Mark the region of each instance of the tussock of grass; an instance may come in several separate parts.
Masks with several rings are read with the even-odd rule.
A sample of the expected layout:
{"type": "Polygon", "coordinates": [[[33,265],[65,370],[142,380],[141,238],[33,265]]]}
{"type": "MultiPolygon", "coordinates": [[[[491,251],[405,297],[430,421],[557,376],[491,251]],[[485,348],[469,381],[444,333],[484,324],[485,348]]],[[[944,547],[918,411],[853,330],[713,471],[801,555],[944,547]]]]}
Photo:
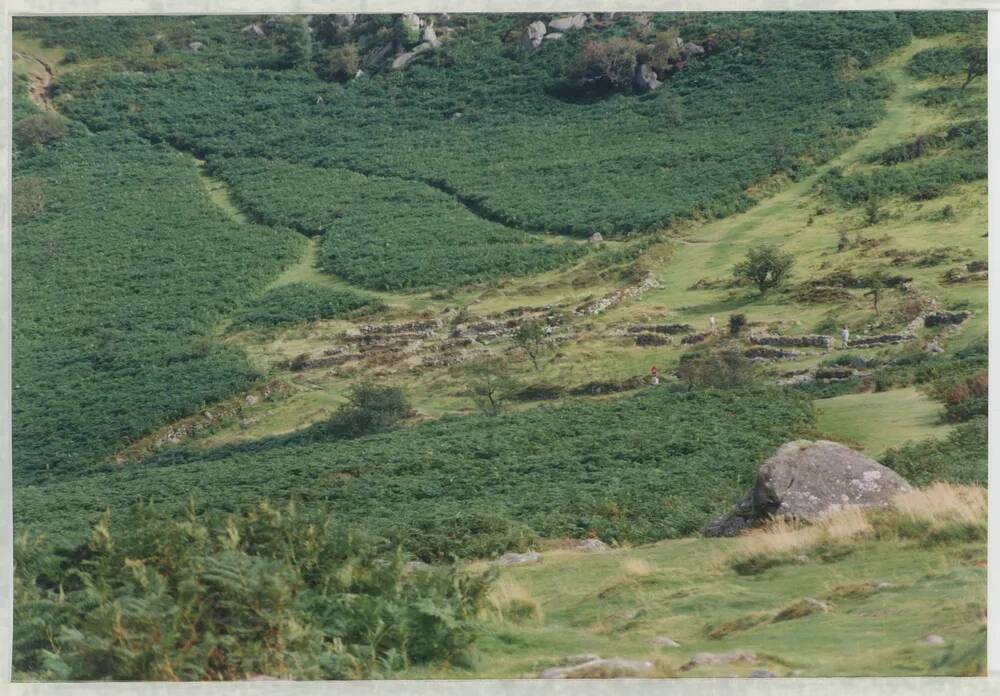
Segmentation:
{"type": "Polygon", "coordinates": [[[508,578],[502,578],[495,584],[488,597],[488,603],[491,610],[499,620],[517,624],[542,621],[544,615],[541,606],[524,586],[508,578]]]}
{"type": "Polygon", "coordinates": [[[871,538],[915,539],[927,543],[939,543],[957,540],[973,540],[985,538],[987,504],[986,491],[981,487],[936,483],[926,488],[916,489],[896,496],[888,508],[864,510],[859,508],[848,508],[834,513],[812,524],[777,520],[742,537],[737,547],[727,558],[728,564],[740,575],[757,574],[773,567],[803,560],[801,556],[817,556],[822,560],[831,560],[851,552],[855,545],[871,538]]]}
{"type": "Polygon", "coordinates": [[[771,621],[775,616],[774,612],[754,612],[720,624],[706,626],[706,634],[709,639],[718,640],[735,633],[745,631],[764,623],[771,621]]]}

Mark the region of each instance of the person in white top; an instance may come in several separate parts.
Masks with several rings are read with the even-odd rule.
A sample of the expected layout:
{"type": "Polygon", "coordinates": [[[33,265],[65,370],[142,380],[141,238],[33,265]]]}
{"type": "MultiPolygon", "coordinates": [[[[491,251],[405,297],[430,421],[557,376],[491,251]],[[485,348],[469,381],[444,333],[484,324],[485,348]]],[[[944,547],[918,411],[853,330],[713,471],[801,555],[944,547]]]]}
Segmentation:
{"type": "Polygon", "coordinates": [[[840,333],[841,339],[841,348],[844,349],[848,348],[850,336],[850,332],[846,325],[841,328],[842,329],[840,333]]]}
{"type": "Polygon", "coordinates": [[[711,315],[708,320],[709,330],[711,333],[715,333],[716,329],[716,319],[714,315],[711,315]]]}

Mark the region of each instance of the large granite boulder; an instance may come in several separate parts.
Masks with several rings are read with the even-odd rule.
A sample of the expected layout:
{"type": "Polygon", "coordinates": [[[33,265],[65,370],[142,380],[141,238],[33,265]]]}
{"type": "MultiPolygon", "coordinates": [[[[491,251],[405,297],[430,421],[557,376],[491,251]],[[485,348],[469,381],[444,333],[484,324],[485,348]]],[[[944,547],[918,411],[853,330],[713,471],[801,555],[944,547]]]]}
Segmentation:
{"type": "Polygon", "coordinates": [[[535,21],[528,25],[521,39],[520,45],[523,50],[530,50],[537,49],[541,44],[547,31],[546,25],[540,21],[535,21]]]}
{"type": "Polygon", "coordinates": [[[760,467],[756,483],[733,511],[709,523],[701,532],[706,536],[732,536],[764,519],[781,518],[788,520],[814,521],[838,510],[851,507],[869,508],[887,505],[895,495],[910,489],[909,484],[898,474],[853,449],[831,441],[796,440],[783,445],[760,467]]]}

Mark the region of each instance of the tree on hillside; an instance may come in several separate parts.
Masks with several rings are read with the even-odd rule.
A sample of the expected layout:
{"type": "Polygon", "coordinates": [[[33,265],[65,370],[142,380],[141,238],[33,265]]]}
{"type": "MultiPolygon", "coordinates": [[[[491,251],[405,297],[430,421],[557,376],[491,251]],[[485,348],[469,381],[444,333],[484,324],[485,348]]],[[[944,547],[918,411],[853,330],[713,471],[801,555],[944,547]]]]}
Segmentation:
{"type": "Polygon", "coordinates": [[[762,296],[770,289],[780,286],[786,279],[794,262],[793,254],[783,252],[773,245],[762,245],[752,248],[748,253],[746,259],[735,266],[733,272],[737,280],[746,280],[752,282],[758,289],[762,296]]]}
{"type": "Polygon", "coordinates": [[[967,62],[967,77],[961,88],[964,89],[974,78],[987,75],[988,61],[988,55],[986,45],[973,45],[965,48],[963,54],[967,62]]]}
{"type": "Polygon", "coordinates": [[[865,293],[866,298],[871,296],[876,317],[880,317],[880,303],[887,285],[887,279],[884,269],[880,268],[867,275],[866,284],[869,288],[869,291],[865,293]]]}
{"type": "Polygon", "coordinates": [[[546,348],[545,339],[547,334],[544,327],[541,323],[529,321],[522,324],[518,329],[514,336],[514,340],[515,344],[524,350],[531,360],[535,370],[540,370],[539,359],[546,348]]]}
{"type": "Polygon", "coordinates": [[[478,408],[486,415],[495,416],[502,412],[506,402],[513,392],[520,386],[518,381],[510,374],[510,365],[505,359],[494,358],[475,362],[466,368],[466,375],[467,393],[473,400],[478,408]]]}

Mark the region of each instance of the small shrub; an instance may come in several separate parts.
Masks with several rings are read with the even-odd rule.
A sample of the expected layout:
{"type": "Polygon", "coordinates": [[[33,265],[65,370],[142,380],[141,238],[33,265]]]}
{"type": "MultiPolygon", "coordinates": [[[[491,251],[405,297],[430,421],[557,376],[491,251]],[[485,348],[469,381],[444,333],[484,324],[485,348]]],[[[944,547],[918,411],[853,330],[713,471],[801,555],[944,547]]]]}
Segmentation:
{"type": "Polygon", "coordinates": [[[589,41],[584,44],[581,55],[579,71],[584,79],[605,82],[613,89],[620,90],[630,89],[633,82],[638,55],[644,48],[638,41],[624,37],[614,37],[605,41],[589,41]]]}
{"type": "Polygon", "coordinates": [[[346,82],[352,79],[360,69],[361,61],[356,44],[350,43],[334,49],[325,54],[321,60],[317,71],[320,77],[328,81],[346,82]]]}
{"type": "Polygon", "coordinates": [[[729,333],[731,337],[735,338],[739,337],[747,322],[745,314],[730,314],[728,321],[729,333]]]}
{"type": "Polygon", "coordinates": [[[746,383],[753,378],[753,364],[736,349],[729,349],[716,352],[696,352],[683,355],[678,368],[678,377],[692,388],[701,387],[732,388],[746,383]]]}
{"type": "Polygon", "coordinates": [[[54,141],[62,139],[66,134],[66,123],[62,117],[53,113],[43,113],[25,117],[15,123],[13,129],[13,141],[18,148],[23,151],[42,146],[54,141]]]}
{"type": "Polygon", "coordinates": [[[332,433],[354,437],[388,429],[407,417],[411,408],[401,388],[364,382],[353,387],[349,395],[349,402],[338,409],[327,423],[327,429],[332,433]]]}

